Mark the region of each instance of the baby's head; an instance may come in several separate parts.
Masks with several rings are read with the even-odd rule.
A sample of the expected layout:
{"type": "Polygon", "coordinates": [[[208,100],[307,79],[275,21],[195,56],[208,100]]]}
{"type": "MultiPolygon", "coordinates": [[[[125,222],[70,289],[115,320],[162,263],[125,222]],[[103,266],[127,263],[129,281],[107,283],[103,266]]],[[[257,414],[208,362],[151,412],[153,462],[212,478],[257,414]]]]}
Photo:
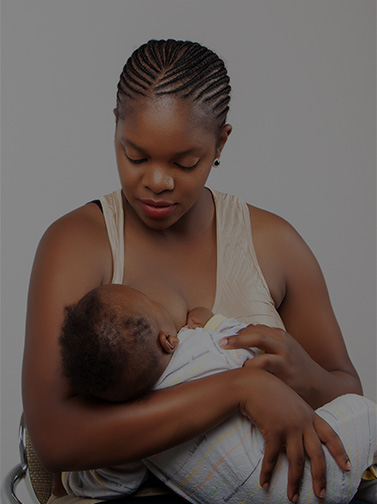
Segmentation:
{"type": "Polygon", "coordinates": [[[159,304],[152,301],[139,291],[123,285],[112,284],[97,288],[89,292],[77,304],[65,307],[65,316],[59,341],[61,349],[64,374],[68,379],[74,391],[81,394],[95,396],[111,401],[125,401],[139,396],[149,390],[165,369],[178,343],[176,328],[168,312],[159,304]]]}

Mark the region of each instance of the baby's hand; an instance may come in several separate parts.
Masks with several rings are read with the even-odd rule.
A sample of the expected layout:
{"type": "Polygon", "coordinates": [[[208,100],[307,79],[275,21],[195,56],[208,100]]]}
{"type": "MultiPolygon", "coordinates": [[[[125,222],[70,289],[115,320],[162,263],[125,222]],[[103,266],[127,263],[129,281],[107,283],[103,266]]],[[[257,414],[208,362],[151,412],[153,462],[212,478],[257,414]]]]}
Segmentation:
{"type": "Polygon", "coordinates": [[[212,311],[206,308],[202,307],[198,307],[193,309],[188,312],[187,319],[185,327],[191,329],[195,329],[199,327],[203,327],[213,315],[214,315],[212,311]]]}

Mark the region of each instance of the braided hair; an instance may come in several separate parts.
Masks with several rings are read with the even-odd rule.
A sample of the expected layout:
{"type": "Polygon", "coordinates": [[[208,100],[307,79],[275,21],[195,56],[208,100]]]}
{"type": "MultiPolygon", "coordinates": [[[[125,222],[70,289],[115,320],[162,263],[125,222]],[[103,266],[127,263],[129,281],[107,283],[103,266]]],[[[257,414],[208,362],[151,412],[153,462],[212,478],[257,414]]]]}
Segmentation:
{"type": "Polygon", "coordinates": [[[134,51],[124,66],[118,85],[117,96],[117,114],[120,119],[124,119],[127,100],[133,100],[139,97],[156,97],[166,95],[173,95],[185,99],[190,99],[204,107],[206,112],[211,114],[220,128],[225,124],[230,100],[230,91],[229,78],[223,61],[212,51],[196,42],[170,40],[151,40],[134,51]]]}

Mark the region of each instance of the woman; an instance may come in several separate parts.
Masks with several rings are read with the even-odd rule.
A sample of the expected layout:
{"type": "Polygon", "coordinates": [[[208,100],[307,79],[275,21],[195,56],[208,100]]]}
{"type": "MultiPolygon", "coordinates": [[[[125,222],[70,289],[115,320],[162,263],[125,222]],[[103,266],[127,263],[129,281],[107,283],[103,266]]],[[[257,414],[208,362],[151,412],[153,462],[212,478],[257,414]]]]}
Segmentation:
{"type": "Polygon", "coordinates": [[[211,51],[195,43],[171,41],[151,41],[134,52],[124,68],[118,85],[115,140],[116,155],[122,191],[102,200],[102,212],[96,203],[87,204],[61,218],[48,229],[40,242],[32,272],[29,296],[23,374],[23,398],[27,425],[36,450],[41,460],[51,471],[87,469],[124,463],[145,457],[203,433],[238,410],[251,419],[263,433],[266,443],[260,478],[261,485],[267,488],[279,453],[285,447],[290,466],[287,486],[288,498],[297,500],[305,453],[310,457],[314,491],[318,497],[323,496],[326,485],[326,473],[321,442],[326,444],[343,470],[348,470],[348,458],[340,442],[328,425],[315,414],[314,409],[344,393],[361,393],[360,381],[351,363],[331,307],[324,280],[316,260],[302,239],[288,223],[273,214],[211,192],[204,186],[212,166],[216,166],[232,129],[226,122],[230,88],[223,62],[211,51]],[[267,351],[266,357],[255,361],[247,368],[231,371],[154,393],[142,400],[124,404],[107,404],[79,397],[72,393],[62,376],[58,340],[64,307],[75,302],[91,289],[110,282],[130,285],[163,304],[170,312],[177,327],[182,327],[190,307],[203,306],[242,319],[256,308],[276,329],[256,327],[248,330],[229,343],[229,348],[258,346],[267,351]],[[183,299],[187,309],[181,309],[183,299]]]}

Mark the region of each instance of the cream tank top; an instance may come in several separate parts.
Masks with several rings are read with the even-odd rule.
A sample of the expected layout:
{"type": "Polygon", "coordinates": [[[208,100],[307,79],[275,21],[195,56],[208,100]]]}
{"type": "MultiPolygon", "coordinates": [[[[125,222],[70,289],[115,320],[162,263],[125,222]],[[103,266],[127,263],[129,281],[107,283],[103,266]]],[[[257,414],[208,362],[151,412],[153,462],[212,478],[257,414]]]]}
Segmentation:
{"type": "MultiPolygon", "coordinates": [[[[213,313],[220,313],[227,317],[232,317],[246,324],[263,324],[284,329],[284,325],[276,309],[268,287],[258,263],[253,244],[249,210],[245,202],[234,196],[210,190],[215,202],[217,238],[217,280],[215,301],[212,309],[213,313]]],[[[112,283],[123,284],[125,250],[124,237],[124,218],[122,192],[119,190],[100,198],[112,252],[113,260],[113,270],[112,283]]]]}

